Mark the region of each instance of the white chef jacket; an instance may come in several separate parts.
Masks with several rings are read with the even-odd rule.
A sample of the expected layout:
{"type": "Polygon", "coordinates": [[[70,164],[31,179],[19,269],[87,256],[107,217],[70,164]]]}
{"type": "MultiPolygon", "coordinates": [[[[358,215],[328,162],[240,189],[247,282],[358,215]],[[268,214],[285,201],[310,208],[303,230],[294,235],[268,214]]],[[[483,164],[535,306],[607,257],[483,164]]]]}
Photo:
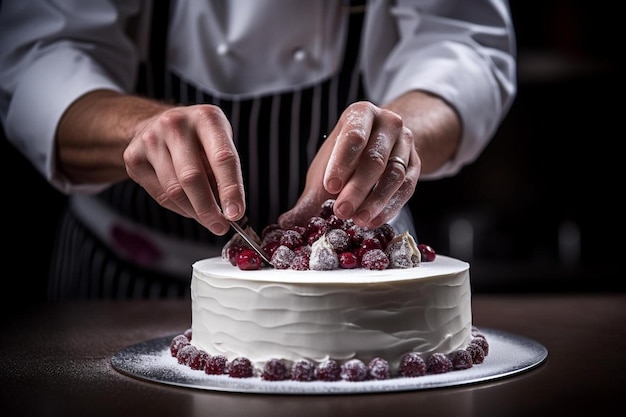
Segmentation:
{"type": "MultiPolygon", "coordinates": [[[[97,88],[131,93],[135,85],[138,64],[145,56],[148,43],[151,0],[86,1],[82,0],[3,0],[0,10],[0,116],[7,137],[32,163],[49,182],[64,193],[95,193],[107,186],[100,184],[75,185],[57,171],[54,150],[55,133],[61,116],[77,98],[97,88]]],[[[426,179],[453,175],[465,165],[474,161],[487,144],[510,107],[516,93],[515,39],[507,2],[502,0],[369,0],[367,4],[360,59],[368,99],[380,105],[414,89],[426,90],[440,96],[453,106],[461,117],[463,130],[461,147],[455,157],[426,179]]],[[[307,86],[329,77],[339,67],[345,40],[346,8],[340,0],[179,0],[173,2],[166,57],[168,69],[216,96],[245,98],[307,86]]]]}

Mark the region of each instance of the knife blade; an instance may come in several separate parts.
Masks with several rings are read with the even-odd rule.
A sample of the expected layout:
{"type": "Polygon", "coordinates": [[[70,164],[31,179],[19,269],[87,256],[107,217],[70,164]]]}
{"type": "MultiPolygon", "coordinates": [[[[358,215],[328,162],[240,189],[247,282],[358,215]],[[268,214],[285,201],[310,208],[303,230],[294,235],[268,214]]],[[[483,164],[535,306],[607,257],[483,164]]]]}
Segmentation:
{"type": "Polygon", "coordinates": [[[270,260],[267,256],[263,250],[252,237],[248,235],[244,228],[239,225],[238,222],[230,221],[231,227],[251,246],[253,250],[259,254],[264,263],[271,267],[274,267],[270,260]]]}

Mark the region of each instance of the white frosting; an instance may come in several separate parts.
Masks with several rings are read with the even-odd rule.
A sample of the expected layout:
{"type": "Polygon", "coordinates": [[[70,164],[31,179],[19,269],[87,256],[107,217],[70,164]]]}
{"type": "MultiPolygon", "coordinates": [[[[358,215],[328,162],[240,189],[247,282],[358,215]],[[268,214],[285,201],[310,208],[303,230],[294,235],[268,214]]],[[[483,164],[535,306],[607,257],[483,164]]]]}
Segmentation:
{"type": "Polygon", "coordinates": [[[466,347],[471,338],[471,299],[469,264],[438,254],[434,262],[424,262],[415,268],[372,271],[367,269],[319,271],[280,270],[267,268],[253,271],[243,271],[218,257],[194,262],[191,286],[192,310],[192,343],[212,355],[223,354],[230,360],[238,356],[246,356],[260,369],[269,358],[280,358],[292,361],[304,358],[319,362],[331,358],[342,362],[356,357],[367,364],[374,356],[384,357],[395,370],[402,356],[410,351],[416,351],[425,357],[432,352],[449,352],[466,347]]]}

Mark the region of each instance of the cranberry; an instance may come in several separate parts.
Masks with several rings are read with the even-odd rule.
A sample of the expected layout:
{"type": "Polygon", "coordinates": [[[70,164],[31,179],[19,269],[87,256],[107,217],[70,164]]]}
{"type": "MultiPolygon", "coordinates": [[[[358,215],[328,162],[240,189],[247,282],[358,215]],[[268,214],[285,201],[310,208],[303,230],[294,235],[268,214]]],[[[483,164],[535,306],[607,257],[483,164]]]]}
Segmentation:
{"type": "Polygon", "coordinates": [[[262,380],[273,381],[277,381],[284,380],[289,378],[288,370],[283,360],[277,359],[269,359],[265,364],[261,376],[262,380]]]}
{"type": "Polygon", "coordinates": [[[473,365],[472,356],[467,350],[461,349],[462,350],[457,350],[450,353],[449,356],[454,370],[459,370],[471,368],[473,365]]]}
{"type": "Polygon", "coordinates": [[[344,221],[336,216],[337,215],[332,214],[327,220],[330,229],[343,229],[344,223],[344,221]]]}
{"type": "Polygon", "coordinates": [[[209,358],[205,367],[205,373],[211,375],[222,375],[227,373],[228,367],[228,362],[226,357],[222,355],[214,355],[209,358]]]}
{"type": "Polygon", "coordinates": [[[424,244],[418,244],[418,249],[420,252],[421,256],[421,260],[424,262],[431,262],[435,260],[436,254],[433,248],[428,245],[424,244]]]}
{"type": "Polygon", "coordinates": [[[324,234],[328,230],[328,226],[327,222],[324,218],[317,216],[313,216],[315,217],[311,217],[307,224],[306,229],[306,234],[308,235],[321,233],[324,234]]]}
{"type": "Polygon", "coordinates": [[[271,259],[273,255],[276,250],[280,245],[280,244],[279,240],[270,240],[263,245],[262,248],[265,254],[271,259]]]}
{"type": "Polygon", "coordinates": [[[172,357],[177,357],[177,355],[180,349],[185,346],[190,344],[190,340],[183,334],[182,334],[175,336],[172,340],[170,344],[170,352],[172,357]]]}
{"type": "Polygon", "coordinates": [[[488,356],[489,352],[489,345],[485,337],[483,336],[476,336],[471,340],[470,344],[476,344],[481,347],[484,353],[484,356],[488,356]]]}
{"type": "Polygon", "coordinates": [[[399,366],[399,374],[404,377],[417,377],[425,375],[427,371],[427,367],[425,362],[421,356],[415,352],[408,352],[402,359],[399,366]]]}
{"type": "Polygon", "coordinates": [[[237,266],[242,270],[257,270],[262,268],[263,262],[259,254],[252,249],[248,248],[243,248],[237,256],[237,266]]]}
{"type": "Polygon", "coordinates": [[[379,380],[390,379],[390,371],[389,364],[387,360],[379,357],[375,357],[369,362],[368,367],[369,375],[372,379],[379,380]]]}
{"type": "Polygon", "coordinates": [[[316,369],[315,373],[318,380],[331,382],[332,381],[337,381],[341,379],[341,366],[334,360],[330,359],[319,363],[316,369]]]}
{"type": "Polygon", "coordinates": [[[429,373],[436,374],[446,373],[452,370],[453,366],[452,361],[443,353],[439,353],[437,352],[430,355],[427,361],[427,370],[429,373]]]}
{"type": "Polygon", "coordinates": [[[360,246],[363,241],[365,236],[363,228],[355,224],[354,224],[346,230],[346,231],[350,238],[351,245],[354,246],[360,246]]]}
{"type": "Polygon", "coordinates": [[[228,367],[228,372],[230,377],[235,378],[248,378],[253,376],[254,372],[254,368],[250,360],[245,357],[241,356],[233,359],[230,363],[228,367]]]}
{"type": "Polygon", "coordinates": [[[354,253],[350,252],[341,252],[338,256],[339,262],[339,266],[344,269],[352,269],[357,268],[359,264],[357,256],[354,253]]]}
{"type": "Polygon", "coordinates": [[[237,257],[243,248],[243,246],[235,244],[228,246],[227,250],[227,252],[228,259],[232,266],[237,266],[237,257]]]}
{"type": "Polygon", "coordinates": [[[301,382],[311,381],[315,379],[315,365],[310,361],[305,359],[301,359],[293,363],[291,370],[291,379],[295,381],[303,381],[301,382]]]}
{"type": "Polygon", "coordinates": [[[334,212],[333,208],[335,200],[333,199],[328,199],[322,204],[320,213],[319,217],[321,217],[325,219],[328,219],[334,212]]]}

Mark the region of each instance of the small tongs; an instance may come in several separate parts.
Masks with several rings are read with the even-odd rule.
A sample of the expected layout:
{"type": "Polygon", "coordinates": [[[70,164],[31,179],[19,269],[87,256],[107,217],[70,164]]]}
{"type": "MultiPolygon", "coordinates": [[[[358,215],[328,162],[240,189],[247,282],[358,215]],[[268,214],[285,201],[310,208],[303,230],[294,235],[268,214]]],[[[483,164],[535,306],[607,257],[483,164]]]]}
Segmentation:
{"type": "Polygon", "coordinates": [[[240,224],[247,224],[247,218],[245,217],[238,221],[239,222],[229,221],[232,227],[250,246],[254,251],[258,253],[261,258],[267,266],[273,267],[273,265],[263,250],[258,244],[245,230],[240,224]]]}

